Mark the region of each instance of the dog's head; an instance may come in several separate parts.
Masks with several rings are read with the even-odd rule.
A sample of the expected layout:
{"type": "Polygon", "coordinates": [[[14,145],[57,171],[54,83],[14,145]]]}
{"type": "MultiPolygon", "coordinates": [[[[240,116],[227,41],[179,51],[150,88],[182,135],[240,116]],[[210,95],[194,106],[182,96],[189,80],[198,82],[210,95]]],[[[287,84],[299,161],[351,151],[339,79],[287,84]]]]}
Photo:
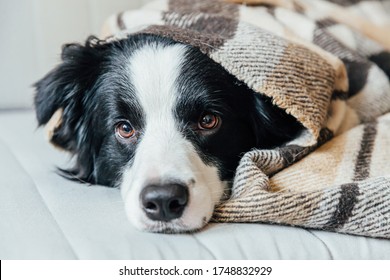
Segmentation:
{"type": "Polygon", "coordinates": [[[51,142],[75,155],[76,166],[70,170],[61,170],[67,177],[94,184],[120,187],[129,219],[139,228],[151,231],[187,231],[199,229],[210,220],[215,205],[229,194],[230,183],[242,154],[253,148],[268,148],[280,145],[293,137],[300,128],[295,119],[271,104],[270,100],[253,91],[196,48],[153,35],[134,35],[129,38],[110,43],[100,44],[91,39],[85,45],[73,44],[63,46],[62,63],[36,84],[35,102],[38,121],[40,125],[48,123],[56,111],[61,110],[60,118],[52,128],[51,142]]]}

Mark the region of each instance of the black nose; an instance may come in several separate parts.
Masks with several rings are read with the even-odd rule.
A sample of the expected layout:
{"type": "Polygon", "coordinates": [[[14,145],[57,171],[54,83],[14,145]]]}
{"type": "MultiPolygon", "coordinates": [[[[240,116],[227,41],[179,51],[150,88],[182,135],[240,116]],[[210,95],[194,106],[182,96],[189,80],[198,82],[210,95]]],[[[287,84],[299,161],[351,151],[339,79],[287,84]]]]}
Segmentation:
{"type": "Polygon", "coordinates": [[[184,185],[175,183],[173,184],[168,184],[158,185],[154,184],[146,186],[141,193],[141,198],[143,209],[148,217],[152,220],[161,221],[169,221],[181,217],[182,214],[188,202],[188,188],[184,185]]]}

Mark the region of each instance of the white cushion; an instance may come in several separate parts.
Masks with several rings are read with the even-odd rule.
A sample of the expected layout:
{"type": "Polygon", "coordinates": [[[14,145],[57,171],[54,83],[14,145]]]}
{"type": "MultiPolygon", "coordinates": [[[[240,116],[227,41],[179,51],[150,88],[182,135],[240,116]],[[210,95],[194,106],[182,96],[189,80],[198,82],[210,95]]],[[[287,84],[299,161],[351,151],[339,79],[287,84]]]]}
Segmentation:
{"type": "Polygon", "coordinates": [[[0,259],[390,259],[390,241],[276,225],[252,224],[211,224],[198,233],[188,234],[160,234],[141,232],[132,227],[126,218],[119,190],[100,186],[90,186],[68,181],[55,173],[55,166],[67,166],[69,159],[68,155],[53,148],[44,139],[43,130],[35,130],[36,123],[33,111],[0,112],[0,259]]]}

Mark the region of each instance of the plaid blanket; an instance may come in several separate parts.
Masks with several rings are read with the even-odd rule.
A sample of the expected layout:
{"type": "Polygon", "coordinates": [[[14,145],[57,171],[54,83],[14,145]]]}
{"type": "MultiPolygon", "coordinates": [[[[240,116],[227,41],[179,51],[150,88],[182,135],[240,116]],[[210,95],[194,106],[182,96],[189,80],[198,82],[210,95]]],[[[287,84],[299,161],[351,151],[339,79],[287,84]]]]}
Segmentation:
{"type": "Polygon", "coordinates": [[[250,222],[275,223],[390,239],[390,113],[390,1],[323,0],[161,0],[150,4],[141,10],[123,12],[109,19],[104,28],[104,35],[115,35],[105,40],[117,40],[132,33],[147,33],[169,37],[179,42],[195,46],[259,94],[263,94],[272,98],[273,103],[295,117],[306,129],[298,138],[282,147],[272,150],[252,150],[244,155],[236,172],[231,197],[216,207],[213,218],[214,222],[250,222]]]}

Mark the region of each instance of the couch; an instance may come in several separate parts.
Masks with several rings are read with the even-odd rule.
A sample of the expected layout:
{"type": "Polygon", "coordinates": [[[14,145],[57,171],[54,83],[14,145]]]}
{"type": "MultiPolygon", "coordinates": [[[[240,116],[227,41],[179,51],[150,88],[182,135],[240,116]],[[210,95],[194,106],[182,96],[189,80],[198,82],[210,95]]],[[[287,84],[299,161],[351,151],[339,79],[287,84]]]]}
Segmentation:
{"type": "Polygon", "coordinates": [[[211,223],[199,232],[188,234],[160,234],[137,231],[127,220],[119,190],[102,186],[92,186],[66,180],[56,173],[56,166],[69,166],[72,160],[69,155],[50,146],[45,139],[44,129],[37,129],[37,124],[32,106],[33,91],[30,87],[25,93],[16,95],[4,88],[0,88],[0,259],[390,259],[390,240],[370,238],[288,226],[265,224],[219,224],[211,223]]]}

